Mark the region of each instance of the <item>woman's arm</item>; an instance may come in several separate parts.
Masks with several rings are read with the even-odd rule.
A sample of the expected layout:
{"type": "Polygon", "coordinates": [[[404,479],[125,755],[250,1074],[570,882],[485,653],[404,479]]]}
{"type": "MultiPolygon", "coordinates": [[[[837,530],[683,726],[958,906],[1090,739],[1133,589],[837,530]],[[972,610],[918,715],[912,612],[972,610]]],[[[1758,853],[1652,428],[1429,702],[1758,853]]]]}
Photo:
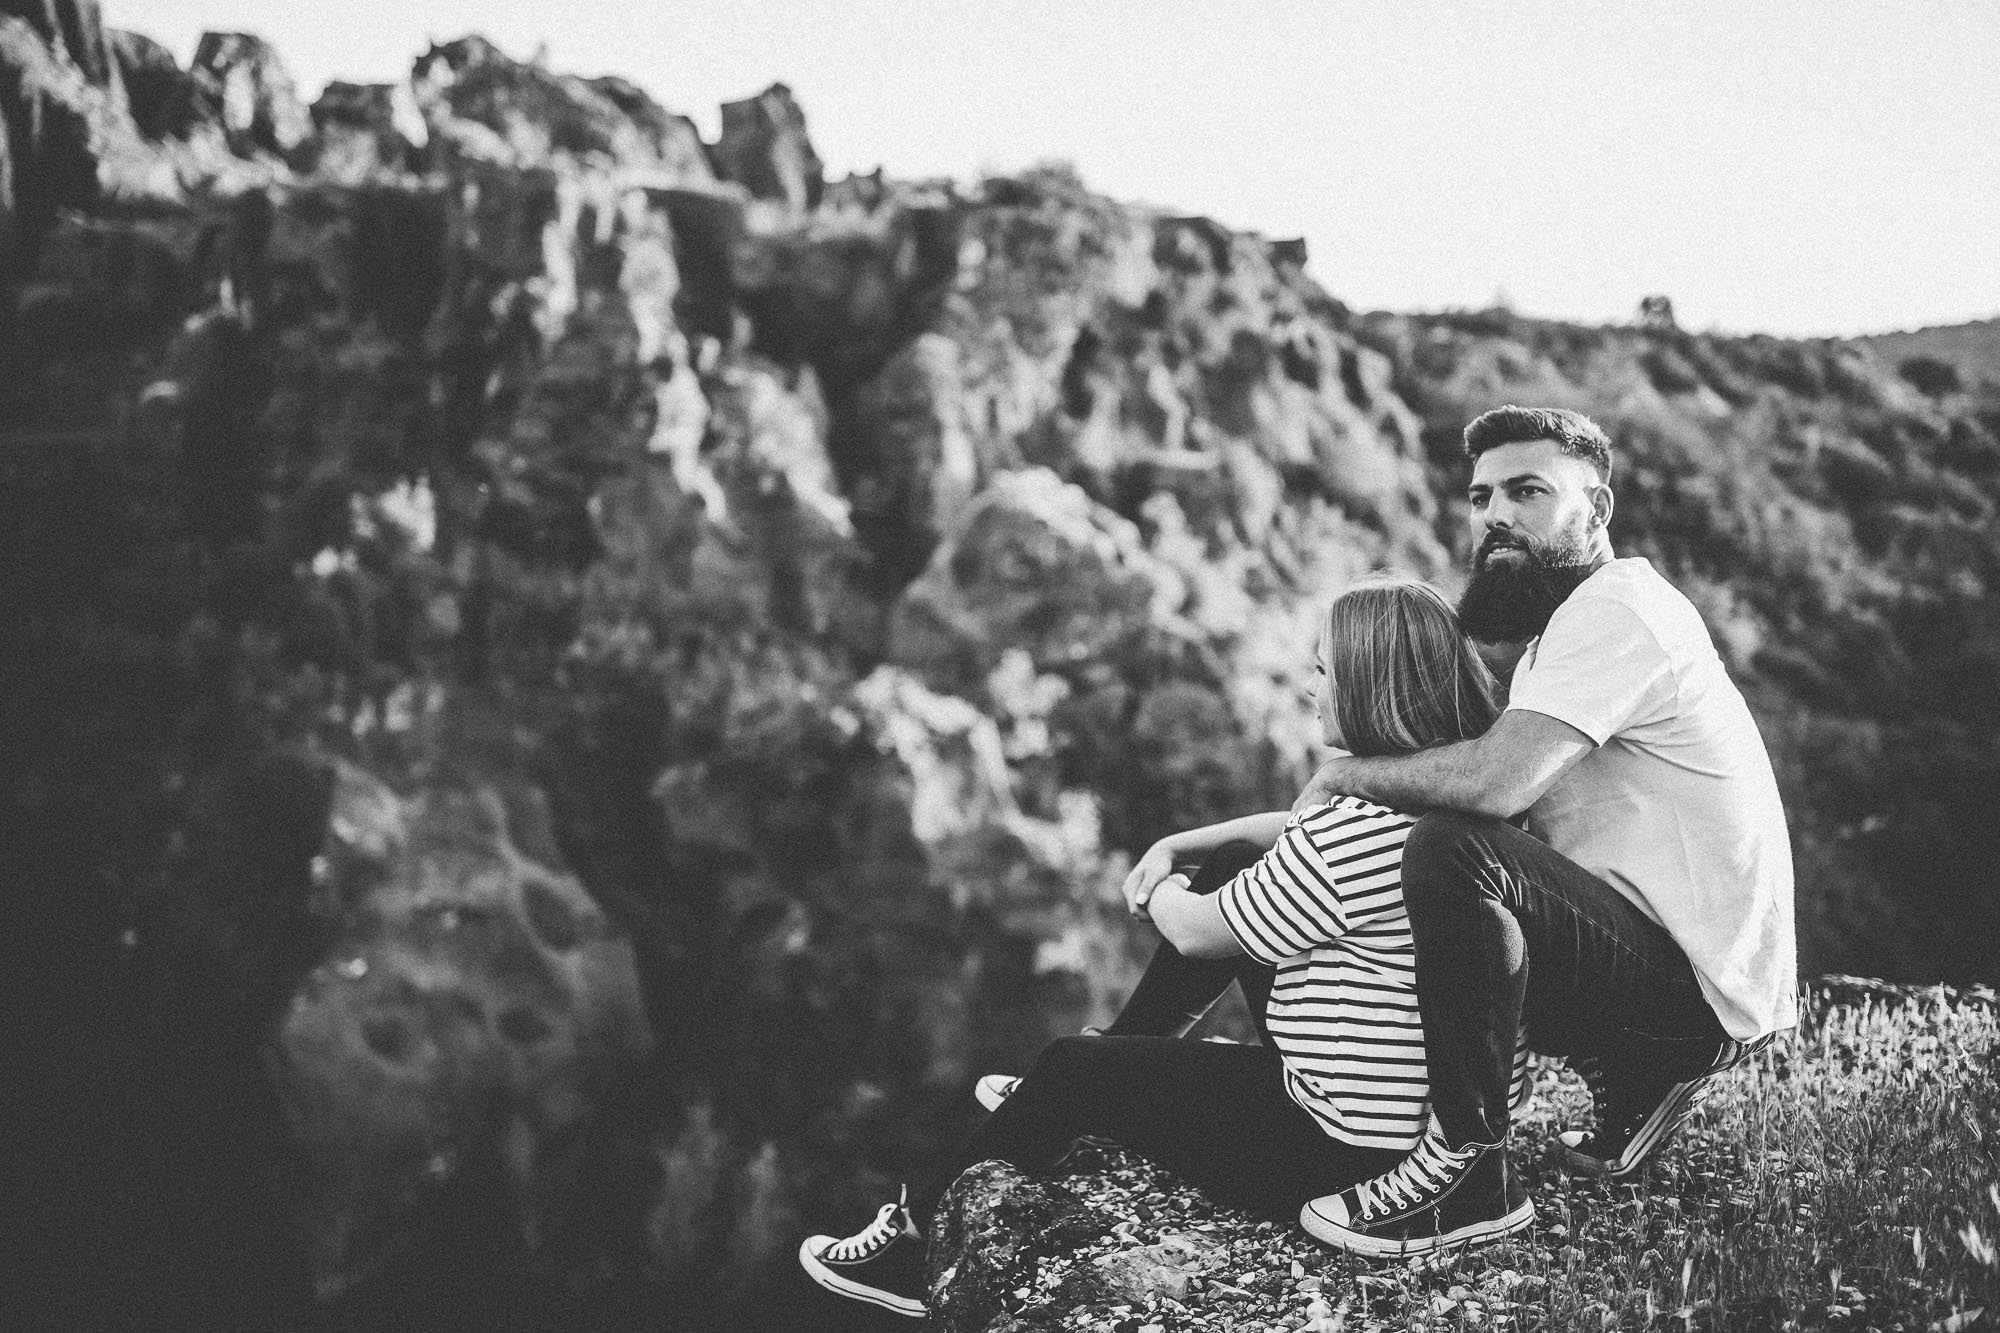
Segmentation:
{"type": "Polygon", "coordinates": [[[1170,835],[1159,840],[1137,860],[1121,888],[1132,916],[1144,919],[1149,916],[1148,906],[1161,882],[1172,873],[1175,862],[1195,858],[1231,841],[1246,841],[1266,850],[1275,845],[1290,817],[1288,811],[1274,811],[1250,815],[1170,835]]]}
{"type": "Polygon", "coordinates": [[[1164,938],[1186,957],[1212,959],[1241,956],[1247,953],[1223,918],[1217,894],[1196,894],[1189,891],[1182,876],[1173,874],[1158,885],[1151,899],[1151,918],[1164,938]]]}

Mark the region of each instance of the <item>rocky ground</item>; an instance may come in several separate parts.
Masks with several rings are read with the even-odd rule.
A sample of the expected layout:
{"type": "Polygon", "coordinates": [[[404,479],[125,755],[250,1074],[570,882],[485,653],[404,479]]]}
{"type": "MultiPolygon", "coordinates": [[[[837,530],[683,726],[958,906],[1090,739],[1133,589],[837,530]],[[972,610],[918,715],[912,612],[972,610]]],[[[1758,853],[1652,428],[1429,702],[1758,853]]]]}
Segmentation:
{"type": "Polygon", "coordinates": [[[1517,1125],[1512,1157],[1538,1205],[1537,1225],[1521,1237],[1451,1256],[1405,1262],[1357,1260],[1324,1248],[1302,1232],[1218,1208],[1142,1160],[1117,1150],[1081,1149],[1053,1182],[1032,1181],[997,1162],[972,1169],[944,1202],[933,1252],[932,1326],[960,1333],[1064,1329],[1143,1333],[1204,1329],[1281,1333],[1408,1329],[1571,1330],[1575,1329],[1954,1330],[1992,1327],[1982,1311],[2000,1308],[1999,1197],[2000,1110],[1991,1081],[2000,1052],[2000,1012],[1990,988],[1946,995],[1841,979],[1820,988],[1806,1025],[1782,1050],[1734,1072],[1635,1183],[1614,1183],[1572,1175],[1561,1167],[1554,1134],[1588,1119],[1588,1090],[1560,1062],[1537,1059],[1537,1099],[1517,1125]],[[1879,1140],[1883,1128],[1931,1139],[1905,1152],[1879,1140]]]}

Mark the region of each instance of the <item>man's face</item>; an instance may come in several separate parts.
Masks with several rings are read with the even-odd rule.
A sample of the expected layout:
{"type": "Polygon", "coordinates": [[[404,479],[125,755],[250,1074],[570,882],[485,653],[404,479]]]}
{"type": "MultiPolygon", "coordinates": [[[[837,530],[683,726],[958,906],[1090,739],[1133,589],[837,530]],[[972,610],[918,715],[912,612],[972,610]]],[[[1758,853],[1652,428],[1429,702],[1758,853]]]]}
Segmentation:
{"type": "Polygon", "coordinates": [[[1587,562],[1593,527],[1609,515],[1609,490],[1588,460],[1563,453],[1555,440],[1546,439],[1495,446],[1476,457],[1468,490],[1474,573],[1492,566],[1521,566],[1531,550],[1540,554],[1546,565],[1565,566],[1587,562]]]}

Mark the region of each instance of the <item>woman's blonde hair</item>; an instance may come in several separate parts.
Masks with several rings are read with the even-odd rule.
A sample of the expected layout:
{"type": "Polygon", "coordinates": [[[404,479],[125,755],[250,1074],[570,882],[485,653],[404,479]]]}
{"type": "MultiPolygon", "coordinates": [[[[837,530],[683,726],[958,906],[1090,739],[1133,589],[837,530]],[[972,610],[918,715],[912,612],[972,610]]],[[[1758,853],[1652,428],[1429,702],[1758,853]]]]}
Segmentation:
{"type": "Polygon", "coordinates": [[[1415,580],[1386,578],[1358,584],[1335,598],[1328,612],[1326,645],[1335,716],[1348,749],[1358,755],[1403,753],[1480,735],[1497,719],[1496,684],[1442,595],[1428,584],[1415,580]]]}

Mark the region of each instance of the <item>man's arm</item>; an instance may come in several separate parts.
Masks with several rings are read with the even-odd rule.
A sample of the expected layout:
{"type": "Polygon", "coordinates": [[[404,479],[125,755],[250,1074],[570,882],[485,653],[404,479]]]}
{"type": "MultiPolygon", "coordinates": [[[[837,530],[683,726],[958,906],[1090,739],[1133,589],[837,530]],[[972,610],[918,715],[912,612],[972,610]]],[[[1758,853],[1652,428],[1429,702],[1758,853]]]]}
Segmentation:
{"type": "Polygon", "coordinates": [[[1528,709],[1509,709],[1482,737],[1403,755],[1340,758],[1323,765],[1307,785],[1294,809],[1320,804],[1339,794],[1353,795],[1399,810],[1449,809],[1507,819],[1530,807],[1595,746],[1589,736],[1567,723],[1528,709]]]}
{"type": "Polygon", "coordinates": [[[1246,951],[1223,919],[1217,894],[1194,894],[1185,887],[1184,876],[1174,875],[1161,881],[1153,890],[1150,905],[1151,919],[1161,933],[1179,952],[1188,957],[1215,959],[1242,956],[1246,951]]]}

